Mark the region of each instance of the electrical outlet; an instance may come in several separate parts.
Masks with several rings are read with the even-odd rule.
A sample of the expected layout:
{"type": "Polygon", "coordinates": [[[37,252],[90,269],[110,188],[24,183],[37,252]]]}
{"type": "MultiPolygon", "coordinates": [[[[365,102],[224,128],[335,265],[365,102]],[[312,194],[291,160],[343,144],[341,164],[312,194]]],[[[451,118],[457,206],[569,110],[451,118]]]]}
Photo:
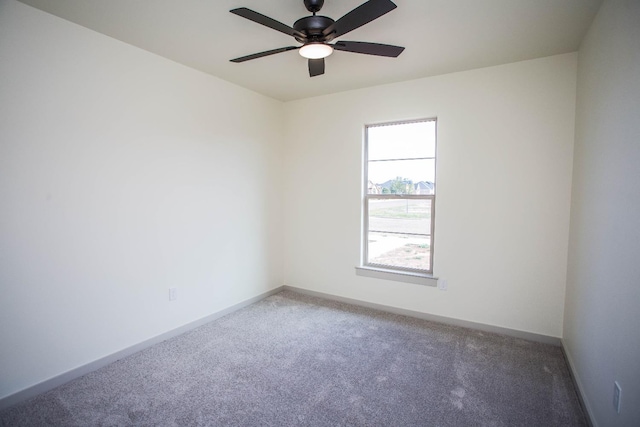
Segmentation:
{"type": "Polygon", "coordinates": [[[437,284],[438,289],[444,291],[446,291],[448,287],[448,284],[446,279],[438,279],[437,284]]]}
{"type": "Polygon", "coordinates": [[[616,380],[614,383],[614,388],[613,403],[614,407],[618,414],[620,413],[621,395],[621,388],[618,382],[616,380]]]}
{"type": "Polygon", "coordinates": [[[169,288],[169,299],[170,301],[174,301],[177,300],[177,288],[175,287],[171,287],[173,288],[169,288]]]}

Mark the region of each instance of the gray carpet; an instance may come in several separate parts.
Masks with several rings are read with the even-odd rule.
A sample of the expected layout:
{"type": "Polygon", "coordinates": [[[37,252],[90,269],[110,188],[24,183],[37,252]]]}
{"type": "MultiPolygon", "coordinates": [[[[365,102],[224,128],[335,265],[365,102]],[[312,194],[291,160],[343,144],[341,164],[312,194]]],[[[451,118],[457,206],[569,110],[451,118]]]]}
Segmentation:
{"type": "Polygon", "coordinates": [[[285,291],[192,331],[121,360],[0,413],[0,426],[109,426],[113,425],[206,426],[579,426],[586,425],[561,350],[552,346],[389,314],[285,291]]]}

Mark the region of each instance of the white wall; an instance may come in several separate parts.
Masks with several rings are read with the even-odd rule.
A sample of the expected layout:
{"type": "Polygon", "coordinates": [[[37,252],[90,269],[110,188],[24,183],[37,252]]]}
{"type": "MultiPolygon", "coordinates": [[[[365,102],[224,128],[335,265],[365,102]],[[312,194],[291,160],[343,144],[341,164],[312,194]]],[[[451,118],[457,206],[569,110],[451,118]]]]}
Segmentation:
{"type": "Polygon", "coordinates": [[[564,343],[596,424],[602,426],[640,426],[640,262],[640,40],[640,2],[636,0],[604,1],[579,51],[575,155],[571,215],[570,246],[564,332],[564,343]],[[622,387],[621,414],[616,414],[612,404],[614,383],[617,379],[622,387]]]}
{"type": "Polygon", "coordinates": [[[576,53],[285,103],[285,278],[288,285],[389,306],[557,337],[561,337],[565,289],[575,105],[576,53]],[[364,124],[438,116],[438,153],[434,275],[448,279],[449,291],[443,292],[431,287],[356,276],[354,268],[359,264],[361,235],[361,161],[364,124]]]}
{"type": "Polygon", "coordinates": [[[109,38],[11,0],[0,1],[0,398],[282,285],[281,172],[282,104],[109,38]],[[168,302],[168,287],[178,286],[178,301],[168,302]]]}

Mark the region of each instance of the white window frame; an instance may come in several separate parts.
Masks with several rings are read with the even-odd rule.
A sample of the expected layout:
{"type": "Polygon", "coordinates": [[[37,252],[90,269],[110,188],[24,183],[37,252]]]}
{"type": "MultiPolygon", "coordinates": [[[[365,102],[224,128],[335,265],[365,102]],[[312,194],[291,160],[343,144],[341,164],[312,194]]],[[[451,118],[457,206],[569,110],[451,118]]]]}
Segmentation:
{"type": "MultiPolygon", "coordinates": [[[[369,129],[375,127],[426,122],[435,122],[436,127],[435,156],[424,159],[433,159],[437,165],[437,118],[422,119],[381,123],[365,125],[363,159],[363,165],[362,240],[362,255],[361,266],[358,270],[359,275],[381,278],[388,278],[407,282],[434,285],[420,281],[421,277],[436,279],[433,274],[435,220],[435,213],[437,177],[434,177],[433,194],[418,195],[414,194],[369,194],[369,188],[368,167],[369,163],[368,154],[368,137],[369,129]],[[431,201],[430,252],[429,269],[418,269],[373,263],[368,262],[368,245],[369,227],[368,214],[369,203],[371,199],[382,200],[410,200],[414,199],[431,201]]],[[[396,161],[405,159],[392,159],[396,161]]]]}

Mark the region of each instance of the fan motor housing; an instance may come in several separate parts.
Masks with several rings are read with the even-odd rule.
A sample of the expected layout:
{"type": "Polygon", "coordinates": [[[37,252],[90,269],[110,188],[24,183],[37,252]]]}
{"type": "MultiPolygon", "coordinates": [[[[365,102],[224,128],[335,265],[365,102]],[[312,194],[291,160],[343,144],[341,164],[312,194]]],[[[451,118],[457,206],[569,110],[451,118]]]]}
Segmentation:
{"type": "MultiPolygon", "coordinates": [[[[294,29],[304,34],[308,37],[308,41],[326,41],[330,40],[321,33],[336,21],[328,17],[315,15],[304,17],[295,22],[293,26],[294,29]]],[[[304,43],[305,41],[296,37],[297,41],[304,43]]]]}

